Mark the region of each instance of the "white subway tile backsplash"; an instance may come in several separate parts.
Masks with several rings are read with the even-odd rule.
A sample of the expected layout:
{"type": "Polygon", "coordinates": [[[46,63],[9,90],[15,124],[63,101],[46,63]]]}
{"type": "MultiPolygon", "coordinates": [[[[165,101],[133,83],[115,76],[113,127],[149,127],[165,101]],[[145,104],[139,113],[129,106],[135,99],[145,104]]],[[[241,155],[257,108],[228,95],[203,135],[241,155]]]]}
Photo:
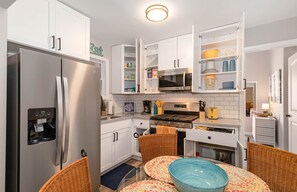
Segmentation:
{"type": "Polygon", "coordinates": [[[143,112],[143,106],[142,101],[145,100],[152,100],[150,101],[160,100],[172,102],[197,102],[197,103],[201,100],[206,101],[206,108],[216,106],[219,110],[219,116],[222,118],[239,118],[239,94],[235,93],[213,94],[203,94],[181,93],[164,93],[166,94],[146,95],[111,95],[110,98],[114,103],[115,109],[115,113],[123,113],[123,106],[125,101],[134,101],[135,105],[136,112],[143,112]]]}

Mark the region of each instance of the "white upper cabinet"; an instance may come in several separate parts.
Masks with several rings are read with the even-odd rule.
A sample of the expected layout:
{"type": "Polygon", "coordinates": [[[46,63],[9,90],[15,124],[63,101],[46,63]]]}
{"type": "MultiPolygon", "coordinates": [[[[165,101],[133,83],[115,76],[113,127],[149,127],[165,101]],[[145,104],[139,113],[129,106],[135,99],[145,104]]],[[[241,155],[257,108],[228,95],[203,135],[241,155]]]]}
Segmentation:
{"type": "Polygon", "coordinates": [[[177,38],[172,38],[170,39],[164,40],[159,42],[158,49],[159,49],[158,62],[158,70],[167,70],[176,68],[177,64],[176,65],[177,53],[177,38]]]}
{"type": "Polygon", "coordinates": [[[192,34],[188,34],[186,35],[180,36],[173,38],[165,40],[159,42],[159,66],[158,70],[167,70],[179,68],[192,68],[193,64],[193,41],[192,34]]]}
{"type": "Polygon", "coordinates": [[[55,34],[55,0],[19,0],[12,4],[9,8],[7,13],[8,31],[8,40],[10,41],[48,50],[54,50],[53,43],[53,38],[55,34]]]}
{"type": "Polygon", "coordinates": [[[195,59],[193,69],[193,86],[192,88],[193,92],[215,93],[218,92],[239,92],[245,88],[242,77],[244,66],[244,14],[242,18],[238,23],[230,24],[223,26],[203,31],[196,34],[193,31],[195,41],[194,50],[195,59]],[[208,54],[212,52],[217,52],[217,54],[208,54]]]}
{"type": "Polygon", "coordinates": [[[57,51],[63,54],[68,55],[72,55],[81,58],[86,59],[90,57],[89,52],[90,48],[90,19],[80,13],[57,1],[56,4],[56,29],[57,47],[57,51]]]}
{"type": "Polygon", "coordinates": [[[78,12],[55,0],[17,0],[8,10],[8,39],[9,41],[49,51],[51,51],[85,60],[89,60],[90,29],[90,19],[78,12]]]}
{"type": "Polygon", "coordinates": [[[193,50],[194,52],[193,45],[193,34],[189,34],[187,35],[179,36],[178,39],[178,55],[177,64],[179,68],[192,68],[193,64],[193,50]]]}

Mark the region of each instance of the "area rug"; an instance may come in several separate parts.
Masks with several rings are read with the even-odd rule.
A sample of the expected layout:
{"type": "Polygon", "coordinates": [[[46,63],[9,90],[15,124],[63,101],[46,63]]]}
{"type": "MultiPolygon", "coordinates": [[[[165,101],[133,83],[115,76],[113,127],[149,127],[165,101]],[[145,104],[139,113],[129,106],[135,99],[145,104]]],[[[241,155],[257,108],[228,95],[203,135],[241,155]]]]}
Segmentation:
{"type": "MultiPolygon", "coordinates": [[[[126,174],[132,170],[136,167],[134,167],[125,163],[118,167],[108,172],[101,177],[101,184],[113,190],[117,190],[118,187],[120,183],[126,174]]],[[[129,176],[129,177],[133,175],[133,173],[129,176]]],[[[136,171],[134,174],[135,175],[136,171]]]]}

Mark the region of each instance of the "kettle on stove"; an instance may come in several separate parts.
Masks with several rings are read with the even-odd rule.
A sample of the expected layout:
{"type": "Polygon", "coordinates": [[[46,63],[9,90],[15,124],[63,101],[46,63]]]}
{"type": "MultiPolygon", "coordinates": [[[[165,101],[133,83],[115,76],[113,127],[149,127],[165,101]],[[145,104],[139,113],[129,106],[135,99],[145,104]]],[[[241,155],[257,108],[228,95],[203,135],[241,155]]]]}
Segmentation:
{"type": "Polygon", "coordinates": [[[209,106],[207,115],[208,119],[215,120],[217,120],[219,116],[219,112],[217,107],[210,107],[209,106]]]}

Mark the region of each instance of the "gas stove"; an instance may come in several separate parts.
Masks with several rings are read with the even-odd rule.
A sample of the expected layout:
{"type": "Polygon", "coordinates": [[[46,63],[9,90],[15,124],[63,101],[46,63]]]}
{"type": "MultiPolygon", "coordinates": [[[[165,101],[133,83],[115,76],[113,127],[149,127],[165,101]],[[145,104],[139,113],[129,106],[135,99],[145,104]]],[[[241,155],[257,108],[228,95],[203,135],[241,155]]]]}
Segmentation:
{"type": "Polygon", "coordinates": [[[199,104],[197,103],[173,103],[169,102],[171,103],[164,103],[163,108],[164,113],[165,114],[152,116],[150,119],[150,134],[152,134],[156,133],[156,125],[175,127],[178,132],[177,133],[177,154],[180,155],[184,155],[184,139],[186,136],[186,129],[191,129],[192,127],[192,122],[199,117],[199,104]]]}
{"type": "Polygon", "coordinates": [[[165,114],[152,116],[150,119],[150,128],[154,128],[158,125],[168,126],[175,127],[180,131],[181,129],[192,128],[192,122],[199,117],[199,104],[197,103],[165,103],[163,107],[164,113],[165,114]]]}

